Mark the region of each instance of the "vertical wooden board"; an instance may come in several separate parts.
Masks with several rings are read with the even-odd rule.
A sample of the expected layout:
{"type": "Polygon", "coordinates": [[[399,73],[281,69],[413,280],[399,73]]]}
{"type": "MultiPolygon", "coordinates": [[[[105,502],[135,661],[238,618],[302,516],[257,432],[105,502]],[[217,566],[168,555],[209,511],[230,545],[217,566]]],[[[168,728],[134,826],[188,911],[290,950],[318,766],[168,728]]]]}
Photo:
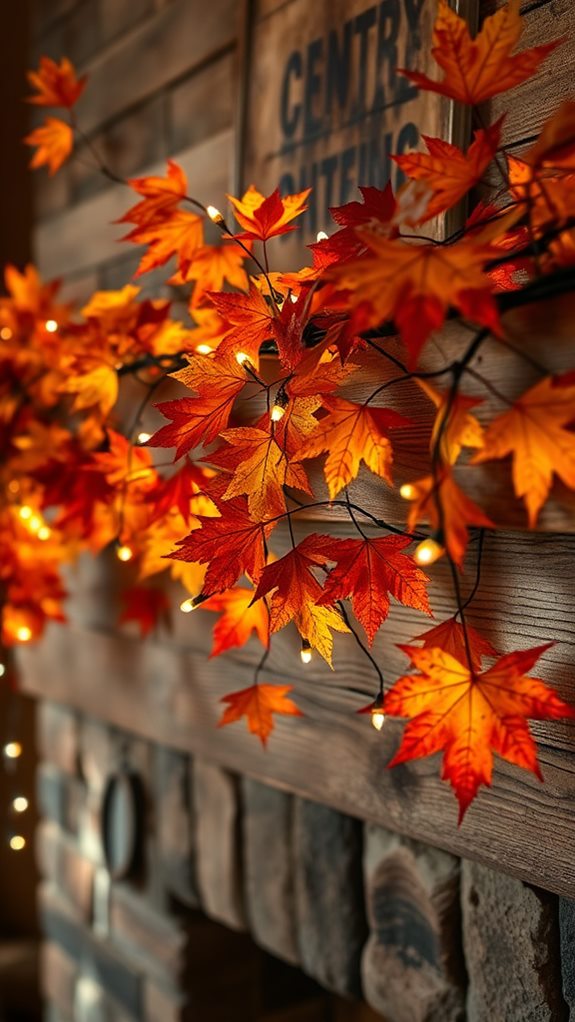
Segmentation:
{"type": "MultiPolygon", "coordinates": [[[[456,141],[464,132],[451,103],[431,93],[420,93],[405,77],[395,73],[398,66],[430,71],[432,63],[430,52],[435,5],[411,0],[320,0],[312,5],[306,0],[295,0],[264,11],[251,29],[249,80],[243,166],[245,184],[253,183],[267,193],[277,186],[289,193],[313,186],[310,207],[304,219],[304,237],[282,243],[282,263],[302,256],[302,242],[314,241],[316,232],[329,228],[328,208],[353,198],[358,183],[383,187],[390,178],[397,185],[399,176],[390,156],[417,147],[422,131],[456,141]]],[[[472,20],[477,8],[475,0],[462,0],[456,6],[472,20]]]]}

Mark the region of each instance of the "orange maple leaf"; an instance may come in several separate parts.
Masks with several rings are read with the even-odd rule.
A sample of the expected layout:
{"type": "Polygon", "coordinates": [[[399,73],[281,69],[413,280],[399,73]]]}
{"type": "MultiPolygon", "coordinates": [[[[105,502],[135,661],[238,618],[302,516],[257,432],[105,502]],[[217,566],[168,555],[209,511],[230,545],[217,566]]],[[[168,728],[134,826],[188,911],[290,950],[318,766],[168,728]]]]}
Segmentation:
{"type": "Polygon", "coordinates": [[[461,568],[468,543],[468,527],[472,525],[480,527],[495,528],[494,524],[481,509],[460,488],[455,482],[451,469],[445,466],[438,472],[437,479],[430,475],[411,484],[413,496],[407,523],[408,530],[413,532],[418,522],[429,521],[434,530],[441,533],[441,539],[455,563],[461,568]],[[439,512],[438,501],[442,509],[442,516],[439,512]]]}
{"type": "Polygon", "coordinates": [[[397,69],[421,89],[432,91],[467,104],[476,105],[523,82],[534,75],[542,61],[563,41],[557,40],[511,55],[522,33],[522,22],[519,12],[520,0],[513,0],[484,21],[480,33],[472,40],[466,20],[454,12],[446,0],[440,0],[437,18],[434,25],[432,54],[445,73],[442,80],[436,81],[417,71],[397,69]]]}
{"type": "Polygon", "coordinates": [[[189,271],[196,254],[203,244],[203,220],[195,214],[184,210],[170,210],[167,214],[137,225],[124,239],[140,245],[148,246],[134,275],[136,277],[164,264],[173,257],[177,257],[177,269],[182,281],[187,281],[189,271]]]}
{"type": "Polygon", "coordinates": [[[218,724],[221,727],[237,721],[246,716],[249,732],[257,735],[265,747],[268,739],[274,728],[273,713],[295,716],[303,716],[302,712],[292,700],[287,698],[287,694],[293,690],[293,686],[264,684],[259,683],[239,691],[224,696],[221,701],[228,704],[218,724]]]}
{"type": "Polygon", "coordinates": [[[111,366],[103,363],[85,372],[79,372],[68,379],[62,388],[66,393],[75,394],[73,409],[77,411],[93,407],[98,408],[103,416],[107,416],[117,401],[119,385],[117,371],[111,366]]]}
{"type": "Polygon", "coordinates": [[[371,646],[377,631],[389,612],[391,594],[400,603],[431,615],[426,586],[429,579],[410,557],[401,551],[412,542],[409,538],[398,536],[388,536],[374,539],[331,540],[329,544],[329,558],[337,563],[327,576],[322,595],[318,601],[320,605],[330,604],[351,596],[354,614],[364,627],[371,646]]]}
{"type": "Polygon", "coordinates": [[[421,223],[453,207],[474,187],[480,182],[488,166],[498,150],[503,118],[500,118],[496,123],[485,130],[476,131],[474,141],[465,152],[456,146],[441,139],[422,136],[429,153],[411,153],[392,157],[408,178],[425,183],[431,194],[425,213],[421,218],[421,223]]]}
{"type": "Polygon", "coordinates": [[[450,391],[440,392],[426,380],[418,379],[416,382],[436,407],[437,411],[430,441],[430,450],[434,452],[439,436],[439,454],[443,464],[453,464],[457,461],[462,447],[481,448],[484,442],[483,428],[475,416],[471,414],[470,409],[481,403],[482,399],[458,393],[453,397],[450,391]]]}
{"type": "Polygon", "coordinates": [[[85,88],[87,76],[78,79],[73,65],[66,57],[62,58],[59,64],[47,56],[41,56],[38,70],[26,72],[28,79],[33,88],[38,89],[38,94],[29,97],[28,102],[36,105],[47,106],[61,106],[71,109],[77,101],[85,88]]]}
{"type": "Polygon", "coordinates": [[[392,766],[444,750],[442,778],[450,781],[459,801],[461,820],[481,785],[491,785],[494,752],[509,762],[530,770],[541,779],[534,741],[529,731],[527,719],[575,718],[575,708],[566,703],[542,681],[526,675],[552,643],[532,649],[508,654],[482,674],[473,673],[460,661],[439,648],[420,649],[408,646],[402,647],[418,673],[400,677],[385,697],[384,710],[389,716],[409,717],[400,748],[388,765],[392,766]]]}
{"type": "Polygon", "coordinates": [[[38,147],[31,160],[30,167],[37,168],[43,165],[47,165],[52,176],[69,157],[73,148],[74,138],[72,129],[69,124],[57,118],[47,117],[42,125],[26,136],[24,140],[26,144],[38,147]]]}
{"type": "Polygon", "coordinates": [[[348,299],[353,308],[368,302],[371,307],[373,326],[389,320],[394,321],[408,350],[410,368],[414,367],[424,344],[432,332],[442,326],[450,305],[456,308],[466,317],[496,332],[500,329],[498,311],[491,293],[492,284],[483,267],[494,255],[493,247],[474,238],[464,239],[448,245],[419,244],[399,239],[389,240],[362,229],[359,233],[370,251],[367,256],[344,263],[328,272],[336,281],[339,290],[349,292],[348,299]]]}
{"type": "Polygon", "coordinates": [[[197,282],[193,300],[196,305],[207,293],[221,291],[226,283],[242,291],[248,290],[248,278],[244,265],[248,256],[236,243],[230,242],[217,245],[205,245],[196,252],[187,272],[185,280],[179,271],[169,279],[168,284],[177,285],[193,280],[197,282]]]}
{"type": "Polygon", "coordinates": [[[230,648],[244,646],[254,631],[265,649],[269,647],[269,612],[265,601],[252,602],[255,590],[238,586],[213,596],[206,602],[202,604],[202,609],[218,612],[222,612],[214,628],[214,641],[210,657],[218,656],[230,648]]]}
{"type": "Polygon", "coordinates": [[[166,177],[158,176],[146,176],[128,179],[127,184],[142,197],[142,200],[128,210],[117,222],[129,222],[141,225],[145,225],[153,221],[163,219],[175,210],[180,201],[187,195],[187,179],[183,170],[175,161],[167,160],[167,173],[166,177]]]}
{"type": "Polygon", "coordinates": [[[513,455],[512,475],[515,495],[523,499],[528,513],[530,527],[534,527],[540,510],[548,497],[554,473],[571,489],[575,488],[575,435],[566,428],[575,421],[575,385],[556,387],[554,377],[546,377],[516,400],[510,410],[496,417],[486,429],[484,447],[473,458],[473,464],[513,455]]]}
{"type": "Polygon", "coordinates": [[[256,365],[261,344],[273,337],[273,311],[256,286],[252,284],[248,294],[224,293],[210,293],[209,298],[227,326],[227,333],[221,346],[235,354],[243,351],[256,365]]]}
{"type": "Polygon", "coordinates": [[[245,231],[237,237],[265,241],[270,238],[294,230],[289,224],[307,208],[305,204],[312,189],[307,189],[299,193],[281,197],[278,188],[267,198],[257,191],[252,184],[241,200],[229,195],[227,196],[233,206],[236,218],[245,231]]]}
{"type": "Polygon", "coordinates": [[[465,630],[467,634],[467,646],[463,625],[454,616],[414,637],[410,642],[422,642],[424,648],[434,647],[439,648],[464,664],[467,658],[467,649],[469,648],[471,667],[473,671],[480,671],[483,656],[496,658],[500,654],[490,641],[480,634],[473,626],[466,622],[465,630]]]}
{"type": "Polygon", "coordinates": [[[292,487],[306,493],[311,494],[306,473],[301,465],[291,463],[285,450],[280,446],[272,423],[270,429],[251,427],[224,430],[220,436],[234,449],[230,459],[225,449],[210,460],[224,468],[228,463],[234,467],[233,476],[224,495],[224,500],[246,494],[251,515],[255,519],[261,521],[283,513],[286,509],[284,486],[292,487]]]}
{"type": "Polygon", "coordinates": [[[391,484],[392,447],[388,435],[390,430],[408,425],[410,421],[393,410],[357,404],[338,397],[326,397],[323,403],[329,414],[320,420],[314,431],[304,442],[297,454],[298,460],[316,457],[325,451],[329,452],[323,468],[331,500],[357,476],[362,462],[373,472],[391,484]]]}
{"type": "Polygon", "coordinates": [[[273,523],[254,522],[250,517],[246,499],[240,498],[224,503],[225,514],[218,518],[198,517],[201,526],[180,542],[178,549],[169,555],[172,559],[209,565],[206,575],[203,592],[208,596],[231,588],[242,574],[246,574],[255,582],[259,577],[266,561],[265,541],[272,530],[273,523]]]}

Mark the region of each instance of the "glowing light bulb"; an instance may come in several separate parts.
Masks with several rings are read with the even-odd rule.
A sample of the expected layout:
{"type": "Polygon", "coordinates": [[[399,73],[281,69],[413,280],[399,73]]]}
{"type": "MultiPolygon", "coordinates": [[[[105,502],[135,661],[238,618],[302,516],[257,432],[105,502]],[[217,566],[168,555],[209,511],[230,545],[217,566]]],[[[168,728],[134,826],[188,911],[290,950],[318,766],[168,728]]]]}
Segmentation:
{"type": "Polygon", "coordinates": [[[299,297],[298,295],[291,293],[290,296],[290,300],[293,304],[297,304],[299,297]]]}
{"type": "Polygon", "coordinates": [[[33,514],[33,509],[27,505],[23,505],[19,510],[18,514],[22,521],[26,521],[32,518],[33,514]]]}
{"type": "Polygon", "coordinates": [[[213,349],[210,345],[205,343],[201,343],[196,347],[196,352],[203,355],[207,355],[211,353],[213,349]]]}
{"type": "Polygon", "coordinates": [[[416,488],[412,484],[406,483],[401,486],[399,491],[402,498],[409,501],[414,500],[417,494],[416,488]]]}
{"type": "Polygon", "coordinates": [[[16,741],[12,741],[7,743],[4,747],[4,754],[6,758],[11,759],[18,759],[22,754],[23,749],[21,743],[16,741]]]}
{"type": "Polygon", "coordinates": [[[26,839],[21,835],[13,835],[9,841],[9,846],[11,850],[15,851],[19,851],[24,849],[26,845],[26,839]]]}
{"type": "Polygon", "coordinates": [[[373,726],[377,731],[381,731],[385,721],[385,715],[382,709],[372,710],[371,717],[371,721],[373,726]]]}
{"type": "Polygon", "coordinates": [[[13,799],[12,803],[12,807],[14,812],[20,814],[26,812],[29,806],[29,803],[27,798],[23,796],[18,796],[13,799]]]}
{"type": "Polygon", "coordinates": [[[245,364],[250,364],[250,359],[248,355],[244,352],[241,351],[236,353],[235,357],[238,364],[242,366],[247,365],[245,364]]]}
{"type": "Polygon", "coordinates": [[[51,531],[50,527],[44,524],[38,529],[37,536],[41,541],[45,541],[49,539],[51,535],[51,531]]]}
{"type": "Polygon", "coordinates": [[[279,404],[273,404],[270,414],[270,417],[273,422],[278,422],[282,419],[285,414],[286,409],[279,404]]]}
{"type": "Polygon", "coordinates": [[[58,329],[58,322],[53,319],[48,319],[45,323],[45,328],[47,332],[51,333],[55,333],[58,329]]]}
{"type": "Polygon", "coordinates": [[[116,551],[116,555],[119,560],[123,562],[127,562],[131,560],[134,556],[134,552],[130,546],[126,544],[122,544],[117,547],[116,551]]]}
{"type": "Polygon", "coordinates": [[[385,716],[383,708],[383,695],[381,691],[377,695],[371,709],[371,721],[372,725],[377,731],[381,731],[382,728],[385,721],[385,716]]]}
{"type": "Polygon", "coordinates": [[[312,659],[312,651],[309,642],[303,639],[301,648],[300,653],[301,660],[303,664],[309,664],[312,659]]]}
{"type": "Polygon", "coordinates": [[[6,671],[6,667],[5,664],[1,663],[0,664],[0,678],[3,677],[6,671]]]}
{"type": "Polygon", "coordinates": [[[15,635],[18,642],[25,643],[29,641],[32,637],[32,631],[29,626],[25,625],[20,625],[16,630],[15,635]]]}
{"type": "Polygon", "coordinates": [[[186,614],[191,612],[196,609],[197,605],[195,601],[196,598],[186,598],[180,605],[180,611],[186,614]]]}
{"type": "Polygon", "coordinates": [[[38,533],[43,524],[42,518],[38,514],[34,514],[29,517],[27,525],[29,530],[34,533],[38,533]]]}
{"type": "Polygon", "coordinates": [[[137,439],[138,443],[143,444],[147,443],[151,438],[152,434],[147,432],[143,431],[138,434],[137,439]]]}
{"type": "Polygon", "coordinates": [[[212,205],[207,205],[207,213],[212,222],[218,225],[224,223],[224,218],[222,214],[216,207],[212,205]]]}
{"type": "Polygon", "coordinates": [[[11,339],[13,335],[12,330],[8,327],[3,327],[0,331],[0,339],[7,341],[11,339]]]}
{"type": "Polygon", "coordinates": [[[432,537],[428,537],[417,546],[414,554],[414,558],[417,564],[422,565],[431,565],[441,557],[445,552],[444,548],[437,540],[432,537]]]}
{"type": "Polygon", "coordinates": [[[318,242],[328,240],[329,236],[326,232],[322,230],[317,233],[316,240],[318,242]]]}

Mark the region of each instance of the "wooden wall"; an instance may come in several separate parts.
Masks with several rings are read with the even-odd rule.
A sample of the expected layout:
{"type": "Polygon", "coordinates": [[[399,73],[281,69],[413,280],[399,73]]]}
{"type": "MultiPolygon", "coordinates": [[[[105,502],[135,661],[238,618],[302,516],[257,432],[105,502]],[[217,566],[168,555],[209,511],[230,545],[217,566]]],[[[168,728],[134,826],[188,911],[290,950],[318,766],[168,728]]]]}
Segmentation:
{"type": "MultiPolygon", "coordinates": [[[[384,767],[398,743],[401,725],[388,721],[379,736],[354,711],[372,697],[376,679],[349,637],[336,638],[335,673],[316,661],[303,671],[296,635],[287,630],[275,638],[266,680],[293,683],[304,719],[278,723],[266,753],[240,723],[222,731],[215,729],[222,694],[249,684],[260,652],[255,644],[216,661],[206,659],[211,644],[206,612],[179,618],[173,638],[157,637],[144,643],[115,630],[114,608],[104,589],[114,569],[85,564],[72,581],[71,626],[52,629],[41,647],[22,651],[21,658],[27,690],[79,707],[88,714],[274,784],[524,878],[556,892],[575,896],[575,727],[566,723],[535,726],[546,785],[510,766],[498,765],[493,790],[483,791],[458,830],[454,797],[440,779],[437,758],[388,771],[384,767]]],[[[65,51],[93,75],[81,117],[108,160],[122,173],[131,174],[155,167],[169,153],[190,172],[190,193],[217,204],[231,177],[234,147],[233,116],[238,4],[230,0],[121,3],[117,0],[73,4],[60,0],[63,11],[73,6],[73,13],[45,26],[41,46],[53,55],[65,51]]],[[[523,513],[509,512],[508,465],[491,475],[486,509],[508,528],[488,541],[480,591],[470,610],[470,620],[506,650],[532,646],[554,637],[559,641],[542,663],[542,674],[568,698],[575,699],[575,613],[573,499],[557,487],[536,536],[525,533],[523,513]]],[[[126,207],[129,197],[120,186],[109,186],[79,163],[51,183],[38,186],[37,254],[44,273],[66,274],[68,291],[83,297],[94,286],[118,286],[126,281],[137,258],[117,248],[118,229],[108,225],[126,207]]],[[[538,0],[524,4],[526,46],[564,35],[571,36],[533,81],[517,89],[509,105],[504,139],[513,152],[520,152],[560,100],[573,93],[575,9],[570,0],[538,0]]],[[[394,608],[375,649],[390,682],[405,665],[394,644],[424,630],[425,621],[403,608],[394,608]]],[[[547,358],[548,319],[538,323],[529,315],[511,322],[517,343],[526,343],[547,358]]],[[[433,567],[433,601],[438,618],[455,610],[445,567],[433,567]]],[[[405,512],[367,479],[362,482],[362,499],[392,520],[405,512]]],[[[503,357],[496,359],[508,386],[526,386],[503,357]]],[[[507,96],[493,102],[486,116],[497,117],[509,103],[507,96]]],[[[254,8],[262,19],[280,5],[261,1],[254,8]]],[[[348,527],[335,518],[320,525],[342,535],[348,527]]],[[[557,368],[569,363],[568,345],[557,354],[557,368]]],[[[483,0],[483,15],[501,4],[483,0]]],[[[474,572],[470,566],[463,585],[471,589],[474,572]]],[[[418,446],[417,426],[411,437],[411,452],[418,446]]]]}

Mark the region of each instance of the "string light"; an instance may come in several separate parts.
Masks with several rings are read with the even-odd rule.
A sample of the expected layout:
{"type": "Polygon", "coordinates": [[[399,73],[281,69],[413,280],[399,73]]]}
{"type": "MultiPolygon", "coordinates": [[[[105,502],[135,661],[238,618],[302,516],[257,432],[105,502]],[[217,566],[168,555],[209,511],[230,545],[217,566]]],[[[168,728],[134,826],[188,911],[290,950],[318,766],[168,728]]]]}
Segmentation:
{"type": "Polygon", "coordinates": [[[0,663],[0,677],[1,679],[4,675],[6,671],[6,667],[4,663],[0,663]]]}
{"type": "Polygon", "coordinates": [[[49,526],[43,524],[39,529],[37,533],[38,538],[42,541],[45,541],[49,539],[51,535],[51,530],[49,526]]]}
{"type": "Polygon", "coordinates": [[[213,223],[219,225],[224,223],[224,218],[222,214],[216,207],[212,205],[208,205],[206,210],[209,217],[213,223]]]}
{"type": "Polygon", "coordinates": [[[21,835],[13,835],[9,840],[9,846],[11,850],[15,851],[19,851],[23,850],[26,846],[26,842],[25,838],[21,835]]]}
{"type": "Polygon", "coordinates": [[[45,323],[45,328],[48,333],[53,333],[57,332],[58,328],[58,322],[53,319],[48,319],[45,323]]]}
{"type": "Polygon", "coordinates": [[[18,642],[25,643],[29,641],[32,637],[32,630],[29,626],[25,625],[21,625],[16,629],[15,636],[18,642]]]}
{"type": "Polygon", "coordinates": [[[308,640],[304,639],[302,641],[300,653],[301,660],[303,664],[309,664],[312,659],[312,652],[310,644],[308,640]]]}
{"type": "Polygon", "coordinates": [[[144,444],[148,442],[151,438],[152,434],[147,432],[143,431],[137,435],[137,440],[139,444],[144,444]]]}
{"type": "Polygon", "coordinates": [[[29,803],[27,798],[23,796],[18,796],[13,799],[12,803],[12,807],[14,812],[20,814],[26,812],[29,806],[29,803]]]}
{"type": "Polygon", "coordinates": [[[282,419],[285,414],[286,409],[279,404],[275,403],[271,408],[270,417],[273,422],[278,422],[282,419]]]}
{"type": "Polygon", "coordinates": [[[194,597],[185,599],[180,605],[180,610],[185,614],[192,612],[204,602],[209,599],[209,595],[200,594],[194,597]]]}
{"type": "Polygon", "coordinates": [[[13,335],[12,330],[8,327],[3,327],[0,331],[0,339],[7,341],[11,339],[13,335]]]}
{"type": "Polygon", "coordinates": [[[134,555],[134,551],[128,544],[122,544],[116,547],[116,556],[119,560],[123,562],[127,562],[131,560],[134,555]]]}
{"type": "Polygon", "coordinates": [[[206,355],[210,354],[213,350],[213,349],[210,345],[205,343],[202,343],[197,346],[196,350],[198,354],[206,355]]]}
{"type": "Polygon", "coordinates": [[[241,366],[243,366],[250,363],[250,359],[249,355],[241,351],[236,353],[235,357],[237,362],[241,366]]]}
{"type": "Polygon", "coordinates": [[[316,240],[317,242],[321,242],[327,240],[328,240],[329,236],[326,232],[322,230],[317,233],[316,240]]]}
{"type": "Polygon", "coordinates": [[[33,509],[28,505],[24,505],[20,507],[18,514],[22,521],[27,521],[32,518],[33,514],[33,509]]]}
{"type": "Polygon", "coordinates": [[[8,759],[18,759],[22,754],[23,749],[21,744],[17,741],[11,741],[6,743],[3,750],[4,756],[8,759]]]}
{"type": "Polygon", "coordinates": [[[417,495],[416,487],[411,484],[407,483],[401,486],[399,492],[401,497],[405,500],[410,501],[415,499],[417,495]]]}
{"type": "Polygon", "coordinates": [[[378,731],[382,730],[385,720],[385,715],[383,709],[383,694],[379,692],[374,701],[371,711],[371,722],[373,727],[378,731]]]}
{"type": "Polygon", "coordinates": [[[428,537],[417,546],[414,553],[414,558],[417,564],[422,565],[430,565],[436,562],[445,552],[445,548],[433,537],[428,537]]]}

